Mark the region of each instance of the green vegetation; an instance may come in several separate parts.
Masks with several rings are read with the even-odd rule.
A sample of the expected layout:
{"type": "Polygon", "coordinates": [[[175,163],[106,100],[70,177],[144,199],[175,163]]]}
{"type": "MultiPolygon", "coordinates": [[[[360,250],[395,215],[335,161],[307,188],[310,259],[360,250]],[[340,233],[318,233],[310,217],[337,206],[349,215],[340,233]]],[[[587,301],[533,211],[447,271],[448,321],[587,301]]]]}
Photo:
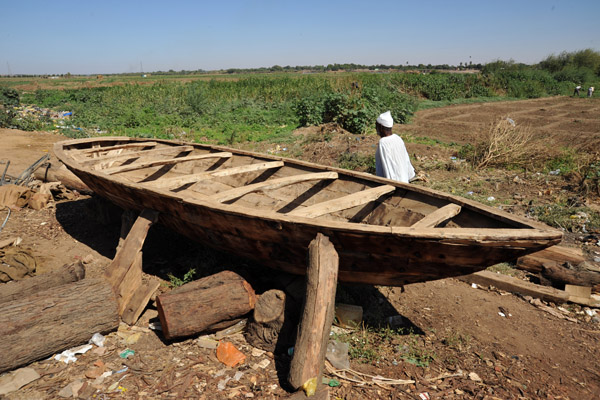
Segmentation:
{"type": "Polygon", "coordinates": [[[173,288],[181,286],[192,281],[194,276],[196,272],[195,268],[191,268],[184,274],[183,278],[179,278],[174,275],[170,273],[168,274],[169,282],[170,280],[169,285],[173,288]]]}
{"type": "Polygon", "coordinates": [[[58,79],[35,79],[33,87],[57,88],[18,92],[12,88],[32,82],[21,78],[0,79],[0,126],[16,127],[27,130],[53,128],[52,121],[46,118],[18,115],[18,105],[33,105],[57,111],[73,111],[73,117],[64,133],[76,137],[104,134],[170,138],[226,144],[241,142],[276,141],[289,135],[297,127],[333,122],[353,133],[373,132],[373,121],[379,113],[389,109],[397,123],[407,123],[416,109],[463,102],[488,101],[498,99],[532,98],[551,95],[570,95],[575,85],[600,86],[600,53],[587,49],[576,52],[550,56],[538,64],[531,66],[508,61],[495,61],[484,66],[478,65],[468,67],[479,69],[481,73],[448,73],[444,71],[467,69],[467,64],[456,67],[446,66],[364,66],[353,64],[336,64],[325,66],[278,66],[248,70],[230,70],[213,73],[202,71],[158,72],[142,76],[136,74],[87,77],[65,75],[58,79]]]}
{"type": "Polygon", "coordinates": [[[535,207],[533,211],[537,218],[541,221],[551,226],[571,232],[584,232],[600,230],[600,213],[587,207],[573,207],[563,204],[546,205],[535,207]]]}

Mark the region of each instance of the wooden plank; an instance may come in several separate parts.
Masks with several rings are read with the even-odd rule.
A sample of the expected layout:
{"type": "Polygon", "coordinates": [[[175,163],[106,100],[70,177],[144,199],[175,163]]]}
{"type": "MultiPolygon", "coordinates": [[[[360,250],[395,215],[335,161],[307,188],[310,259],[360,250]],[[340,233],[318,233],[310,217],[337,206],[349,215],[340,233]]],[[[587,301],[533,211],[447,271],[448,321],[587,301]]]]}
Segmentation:
{"type": "Polygon", "coordinates": [[[143,156],[164,155],[175,153],[175,154],[192,151],[195,147],[188,145],[184,146],[173,146],[157,148],[150,150],[146,150],[122,153],[117,155],[112,155],[94,159],[84,160],[79,163],[83,166],[91,166],[96,169],[100,168],[104,168],[106,164],[118,161],[122,161],[143,156]]]}
{"type": "Polygon", "coordinates": [[[417,222],[410,227],[416,229],[423,228],[432,228],[442,223],[459,214],[461,210],[461,206],[452,203],[438,209],[432,213],[426,216],[417,222]]]}
{"type": "Polygon", "coordinates": [[[517,278],[485,270],[457,278],[470,283],[475,283],[484,286],[494,286],[499,289],[514,293],[519,293],[523,295],[527,295],[547,301],[550,301],[559,304],[569,301],[569,296],[566,292],[550,287],[542,286],[527,282],[517,278]]]}
{"type": "Polygon", "coordinates": [[[292,176],[270,180],[232,189],[218,193],[209,197],[212,200],[222,202],[238,198],[246,194],[262,190],[271,190],[301,182],[317,180],[337,179],[339,175],[335,172],[323,172],[321,173],[311,173],[292,176]]]}
{"type": "Polygon", "coordinates": [[[130,267],[134,262],[138,254],[142,248],[149,228],[156,220],[158,216],[157,211],[145,209],[140,214],[130,231],[122,246],[117,252],[113,260],[106,269],[104,276],[111,283],[116,293],[130,267]]]}
{"type": "Polygon", "coordinates": [[[128,143],[110,146],[104,147],[97,147],[86,149],[74,150],[81,154],[95,153],[114,150],[121,149],[135,148],[144,147],[155,147],[157,144],[157,142],[137,142],[135,143],[128,143]]]}
{"type": "Polygon", "coordinates": [[[125,310],[127,305],[134,294],[142,284],[142,252],[138,251],[132,263],[127,270],[116,291],[119,315],[122,315],[125,310]]]}
{"type": "Polygon", "coordinates": [[[128,324],[132,325],[136,323],[144,309],[145,309],[150,299],[154,293],[160,286],[160,282],[153,280],[145,284],[139,286],[129,301],[122,314],[122,321],[128,324]]]}
{"type": "Polygon", "coordinates": [[[375,200],[386,194],[393,192],[397,188],[390,185],[384,185],[354,193],[343,197],[316,204],[305,208],[294,210],[287,214],[288,216],[305,217],[312,218],[338,211],[365,204],[375,200]]]}
{"type": "Polygon", "coordinates": [[[327,343],[329,338],[334,315],[335,296],[337,284],[339,261],[338,254],[329,238],[319,233],[309,246],[309,263],[306,276],[307,286],[304,308],[288,376],[288,381],[294,389],[299,389],[307,381],[312,378],[317,378],[317,385],[321,382],[327,343]]]}
{"type": "Polygon", "coordinates": [[[547,301],[550,301],[558,304],[570,302],[592,307],[600,307],[600,302],[592,297],[586,298],[572,295],[565,291],[546,286],[537,285],[517,278],[484,270],[457,278],[470,283],[476,283],[483,286],[494,286],[499,289],[518,294],[527,295],[547,301]]]}
{"type": "Polygon", "coordinates": [[[174,164],[190,161],[213,158],[228,158],[232,157],[232,153],[228,152],[221,152],[219,153],[211,153],[175,158],[163,159],[140,162],[118,167],[111,168],[101,171],[111,175],[119,173],[137,170],[155,166],[174,164]]]}
{"type": "Polygon", "coordinates": [[[186,184],[200,181],[201,180],[210,179],[214,177],[220,177],[265,170],[281,167],[284,165],[283,161],[272,161],[274,162],[269,162],[253,164],[213,171],[186,175],[170,178],[162,178],[155,181],[145,182],[150,186],[160,188],[179,187],[186,184]]]}

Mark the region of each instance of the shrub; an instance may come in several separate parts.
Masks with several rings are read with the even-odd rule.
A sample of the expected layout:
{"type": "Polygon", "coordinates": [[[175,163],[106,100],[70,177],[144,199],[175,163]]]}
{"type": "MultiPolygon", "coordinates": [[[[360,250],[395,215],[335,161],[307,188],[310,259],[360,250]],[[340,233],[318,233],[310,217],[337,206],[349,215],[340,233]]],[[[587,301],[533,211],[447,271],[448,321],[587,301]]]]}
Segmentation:
{"type": "Polygon", "coordinates": [[[489,166],[521,166],[533,162],[531,155],[537,152],[532,151],[533,143],[533,136],[532,132],[528,127],[517,125],[510,119],[505,117],[490,126],[484,139],[473,146],[464,146],[458,154],[469,160],[475,168],[483,168],[489,166]]]}

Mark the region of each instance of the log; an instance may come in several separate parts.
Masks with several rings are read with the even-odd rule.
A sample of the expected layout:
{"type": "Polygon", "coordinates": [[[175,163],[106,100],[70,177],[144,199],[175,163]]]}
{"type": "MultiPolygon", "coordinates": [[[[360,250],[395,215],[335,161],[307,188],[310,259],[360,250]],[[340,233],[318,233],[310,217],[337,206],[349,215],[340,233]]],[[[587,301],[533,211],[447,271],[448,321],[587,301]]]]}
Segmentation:
{"type": "Polygon", "coordinates": [[[581,250],[562,246],[553,246],[537,252],[518,258],[516,265],[518,269],[526,270],[530,272],[537,273],[541,272],[544,266],[559,266],[566,262],[568,262],[573,265],[577,265],[585,260],[581,250]]]}
{"type": "Polygon", "coordinates": [[[19,281],[13,281],[0,285],[0,304],[10,301],[36,294],[38,292],[69,283],[79,281],[85,277],[85,268],[82,262],[79,261],[71,264],[66,264],[62,267],[51,272],[29,278],[19,281]]]}
{"type": "Polygon", "coordinates": [[[254,308],[253,317],[248,324],[245,335],[247,341],[253,346],[273,353],[283,351],[294,343],[293,330],[293,318],[290,317],[291,313],[288,304],[290,304],[284,292],[280,290],[269,290],[261,295],[258,299],[254,308]]]}
{"type": "Polygon", "coordinates": [[[157,297],[157,308],[164,335],[166,339],[190,336],[210,329],[216,324],[237,318],[251,311],[255,307],[256,298],[253,288],[239,275],[231,271],[223,271],[217,274],[184,285],[170,292],[157,297]]]}
{"type": "Polygon", "coordinates": [[[319,233],[309,246],[309,257],[306,277],[307,281],[307,288],[304,308],[300,323],[298,336],[296,343],[288,377],[288,381],[293,388],[297,390],[308,380],[317,377],[317,382],[321,382],[327,343],[334,315],[335,294],[337,282],[339,260],[336,250],[327,237],[319,233]]]}
{"type": "Polygon", "coordinates": [[[63,164],[58,161],[48,162],[46,167],[37,169],[34,173],[34,177],[44,182],[54,182],[59,181],[66,187],[72,190],[76,190],[81,193],[90,194],[94,192],[73,173],[66,168],[63,164]]]}
{"type": "Polygon", "coordinates": [[[24,298],[2,304],[0,320],[0,373],[20,366],[87,342],[95,332],[106,333],[118,329],[119,321],[116,298],[110,285],[103,279],[85,279],[80,281],[55,287],[24,298]]]}
{"type": "Polygon", "coordinates": [[[550,264],[543,266],[541,273],[542,275],[553,283],[592,287],[600,284],[600,273],[589,271],[585,271],[569,269],[559,265],[551,265],[550,264]]]}

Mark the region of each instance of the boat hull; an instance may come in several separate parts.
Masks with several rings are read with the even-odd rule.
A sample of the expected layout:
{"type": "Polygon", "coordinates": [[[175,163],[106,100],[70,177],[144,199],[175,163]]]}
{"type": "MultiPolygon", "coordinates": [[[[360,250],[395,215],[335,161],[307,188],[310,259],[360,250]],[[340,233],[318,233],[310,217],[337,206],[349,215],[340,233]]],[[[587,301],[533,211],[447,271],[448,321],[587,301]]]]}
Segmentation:
{"type": "Polygon", "coordinates": [[[472,273],[499,262],[514,260],[521,256],[560,242],[560,234],[556,232],[531,238],[476,237],[446,236],[409,234],[384,227],[374,230],[359,224],[342,224],[278,217],[272,213],[246,213],[234,207],[218,206],[189,201],[175,194],[158,191],[110,178],[105,174],[80,168],[66,156],[62,147],[56,147],[55,151],[61,160],[84,182],[96,193],[124,209],[138,210],[151,209],[159,211],[159,222],[173,230],[201,243],[218,249],[255,260],[268,267],[296,274],[305,274],[308,244],[320,233],[327,235],[339,254],[339,280],[345,282],[395,286],[456,276],[472,273]]]}

